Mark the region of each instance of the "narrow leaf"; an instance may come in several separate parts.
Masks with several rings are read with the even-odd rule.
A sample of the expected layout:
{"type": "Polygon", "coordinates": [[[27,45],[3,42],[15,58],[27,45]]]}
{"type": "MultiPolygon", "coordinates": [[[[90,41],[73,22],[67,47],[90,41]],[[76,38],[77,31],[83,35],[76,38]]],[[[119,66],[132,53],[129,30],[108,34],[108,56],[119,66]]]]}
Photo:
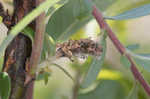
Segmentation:
{"type": "Polygon", "coordinates": [[[47,57],[48,56],[54,56],[56,48],[56,44],[52,37],[46,33],[44,35],[44,40],[42,52],[41,57],[41,61],[45,60],[47,57]]]}
{"type": "Polygon", "coordinates": [[[98,75],[98,74],[100,71],[102,65],[103,65],[105,57],[106,51],[106,39],[105,41],[107,34],[105,31],[103,38],[101,42],[103,49],[102,55],[97,58],[93,58],[95,59],[93,60],[88,72],[82,84],[81,83],[81,87],[85,88],[89,86],[95,81],[96,81],[96,79],[98,75]]]}
{"type": "Polygon", "coordinates": [[[144,68],[145,70],[150,72],[150,60],[147,60],[134,57],[135,62],[140,66],[144,68]]]}
{"type": "Polygon", "coordinates": [[[10,94],[10,87],[11,89],[10,79],[7,73],[5,72],[1,72],[0,75],[0,95],[1,99],[8,99],[8,98],[10,94]]]}
{"type": "Polygon", "coordinates": [[[105,19],[114,20],[121,20],[132,19],[144,16],[149,15],[150,15],[150,4],[146,4],[144,5],[136,8],[130,9],[132,10],[127,11],[115,16],[105,16],[105,19]]]}
{"type": "Polygon", "coordinates": [[[126,48],[133,51],[139,49],[140,47],[140,45],[138,44],[131,44],[133,45],[128,45],[126,48]]]}
{"type": "Polygon", "coordinates": [[[134,60],[137,64],[145,69],[145,70],[150,72],[150,54],[136,54],[132,52],[129,50],[126,51],[132,56],[134,60]]]}

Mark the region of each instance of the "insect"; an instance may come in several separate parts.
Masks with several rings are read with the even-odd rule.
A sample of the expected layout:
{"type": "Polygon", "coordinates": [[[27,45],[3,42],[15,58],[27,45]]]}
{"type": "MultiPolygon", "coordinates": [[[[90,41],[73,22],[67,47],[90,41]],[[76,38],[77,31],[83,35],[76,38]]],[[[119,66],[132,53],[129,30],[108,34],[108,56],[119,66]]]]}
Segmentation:
{"type": "Polygon", "coordinates": [[[72,57],[77,55],[78,54],[88,54],[96,56],[99,56],[101,54],[102,50],[102,49],[101,45],[92,40],[91,40],[87,38],[87,39],[74,40],[70,40],[67,42],[62,43],[57,45],[56,54],[57,57],[67,57],[71,60],[73,60],[72,57]]]}

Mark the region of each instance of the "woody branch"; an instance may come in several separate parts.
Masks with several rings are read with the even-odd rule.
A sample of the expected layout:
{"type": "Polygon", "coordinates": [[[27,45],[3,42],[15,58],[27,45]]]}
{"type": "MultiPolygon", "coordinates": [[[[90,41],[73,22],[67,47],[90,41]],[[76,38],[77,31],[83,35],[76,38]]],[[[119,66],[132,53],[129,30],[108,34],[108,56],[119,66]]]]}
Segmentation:
{"type": "Polygon", "coordinates": [[[131,57],[127,52],[126,54],[126,50],[124,46],[123,46],[115,35],[114,33],[104,19],[102,13],[98,10],[96,6],[94,4],[92,14],[95,18],[99,25],[101,29],[103,29],[107,31],[109,37],[119,52],[123,55],[125,55],[131,64],[131,67],[130,68],[133,75],[135,79],[139,81],[139,82],[145,90],[148,95],[150,96],[150,87],[148,83],[144,80],[144,78],[138,70],[134,62],[131,57]]]}

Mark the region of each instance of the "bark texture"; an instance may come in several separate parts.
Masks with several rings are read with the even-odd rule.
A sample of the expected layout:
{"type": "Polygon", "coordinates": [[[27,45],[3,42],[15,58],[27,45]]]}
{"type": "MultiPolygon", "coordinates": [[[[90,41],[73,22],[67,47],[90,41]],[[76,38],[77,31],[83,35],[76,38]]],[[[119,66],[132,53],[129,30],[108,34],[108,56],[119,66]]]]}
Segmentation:
{"type": "MultiPolygon", "coordinates": [[[[3,71],[8,73],[11,79],[11,93],[9,99],[30,99],[25,96],[27,96],[28,86],[29,88],[31,84],[29,84],[25,86],[24,85],[26,73],[25,67],[26,65],[26,61],[30,58],[32,49],[32,43],[29,37],[28,37],[21,33],[19,33],[9,45],[6,50],[5,52],[3,68],[3,71]]],[[[14,13],[12,16],[7,15],[7,12],[3,13],[2,14],[8,17],[9,16],[9,21],[8,18],[4,20],[3,21],[8,28],[9,30],[15,25],[26,15],[34,8],[35,8],[35,0],[13,0],[14,8],[14,13]]],[[[33,28],[35,31],[35,22],[32,22],[29,26],[33,28]]],[[[32,93],[31,91],[30,93],[32,93]]]]}

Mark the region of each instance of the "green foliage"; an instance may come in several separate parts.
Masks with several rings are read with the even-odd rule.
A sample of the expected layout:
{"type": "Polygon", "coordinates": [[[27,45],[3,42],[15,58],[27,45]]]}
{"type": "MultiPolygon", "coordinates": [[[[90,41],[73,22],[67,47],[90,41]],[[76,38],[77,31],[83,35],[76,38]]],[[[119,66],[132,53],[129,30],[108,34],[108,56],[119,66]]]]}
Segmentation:
{"type": "Polygon", "coordinates": [[[146,59],[137,57],[134,57],[135,62],[140,66],[144,68],[145,70],[150,72],[150,57],[144,57],[148,59],[146,59]]]}
{"type": "Polygon", "coordinates": [[[94,2],[94,5],[95,3],[97,7],[102,11],[106,11],[108,7],[109,8],[113,3],[117,2],[117,0],[90,0],[94,2]]]}
{"type": "Polygon", "coordinates": [[[140,48],[140,45],[138,44],[131,44],[133,45],[128,45],[126,48],[132,51],[136,50],[140,48]]]}
{"type": "Polygon", "coordinates": [[[149,53],[143,54],[136,54],[128,50],[128,52],[133,58],[136,63],[141,67],[145,69],[145,70],[150,72],[150,54],[149,53]]]}
{"type": "Polygon", "coordinates": [[[41,57],[41,61],[45,60],[48,56],[53,56],[55,54],[56,44],[56,43],[51,36],[46,33],[44,35],[44,40],[42,52],[41,57]]]}
{"type": "Polygon", "coordinates": [[[83,83],[82,83],[81,87],[85,88],[92,84],[96,79],[98,75],[99,71],[100,72],[102,64],[103,65],[105,57],[106,51],[106,40],[107,34],[104,30],[103,40],[102,38],[101,44],[103,48],[103,50],[102,55],[97,58],[95,57],[92,62],[87,74],[85,78],[84,79],[83,83]]]}
{"type": "Polygon", "coordinates": [[[145,4],[145,5],[132,9],[128,11],[122,13],[118,15],[110,17],[108,16],[104,17],[107,19],[114,20],[121,20],[132,19],[140,17],[145,16],[150,14],[150,4],[145,4]]]}
{"type": "Polygon", "coordinates": [[[45,86],[48,82],[48,76],[49,78],[51,74],[48,72],[42,72],[44,73],[40,73],[37,77],[36,80],[39,81],[40,80],[44,80],[45,86]]]}
{"type": "Polygon", "coordinates": [[[29,37],[32,41],[33,43],[34,39],[34,32],[32,28],[28,27],[27,26],[24,30],[23,28],[23,34],[29,37]]]}
{"type": "Polygon", "coordinates": [[[5,72],[0,72],[0,99],[8,99],[10,92],[11,87],[10,80],[10,79],[7,73],[5,72]]]}
{"type": "Polygon", "coordinates": [[[124,99],[122,98],[126,96],[124,94],[123,87],[120,85],[121,84],[116,81],[110,80],[102,80],[101,82],[100,80],[98,87],[97,85],[96,89],[88,93],[84,94],[80,94],[78,97],[78,99],[94,99],[92,98],[97,99],[124,99]]]}
{"type": "MultiPolygon", "coordinates": [[[[75,0],[69,0],[69,1],[66,5],[61,8],[56,12],[54,14],[49,21],[46,28],[46,32],[50,35],[57,41],[58,40],[65,40],[69,37],[79,29],[91,19],[89,18],[88,17],[82,20],[78,20],[74,15],[74,8],[73,10],[75,2],[78,2],[75,0]]],[[[85,2],[83,2],[82,1],[81,6],[83,6],[85,2]]],[[[83,13],[81,12],[79,11],[79,13],[83,13]]],[[[85,15],[85,12],[84,13],[85,15]]]]}
{"type": "Polygon", "coordinates": [[[132,65],[131,64],[127,58],[127,57],[123,55],[120,57],[120,61],[123,65],[124,66],[128,68],[132,65]]]}
{"type": "MultiPolygon", "coordinates": [[[[0,58],[5,49],[15,36],[20,32],[22,32],[29,37],[33,41],[34,34],[33,30],[26,26],[31,22],[44,11],[46,12],[47,23],[46,28],[46,32],[44,36],[44,41],[41,62],[46,59],[49,54],[49,56],[53,56],[55,55],[56,43],[60,41],[66,40],[89,22],[93,17],[91,16],[92,8],[94,2],[101,11],[106,11],[108,7],[112,6],[111,5],[120,0],[46,0],[46,1],[36,8],[30,13],[26,17],[10,30],[9,34],[3,42],[1,46],[0,47],[0,58]]],[[[124,99],[125,95],[125,88],[123,88],[118,79],[115,79],[111,80],[106,80],[98,81],[99,84],[92,90],[87,93],[78,95],[78,99],[100,99],[98,98],[107,99],[124,99]]],[[[80,69],[83,75],[86,71],[86,73],[85,77],[82,82],[81,85],[82,88],[86,88],[93,84],[97,79],[97,78],[101,80],[99,76],[99,72],[101,71],[102,66],[104,62],[106,51],[106,34],[105,34],[101,43],[102,43],[103,51],[101,56],[99,57],[88,57],[85,63],[81,65],[85,65],[83,66],[74,67],[75,68],[80,68],[80,69]]],[[[131,19],[143,16],[149,15],[150,13],[150,4],[146,4],[146,5],[131,9],[116,16],[108,16],[104,17],[107,19],[114,20],[120,20],[131,19]]],[[[7,74],[5,73],[0,73],[0,98],[4,99],[8,99],[8,98],[10,91],[10,80],[7,74]]],[[[142,67],[146,70],[150,72],[150,56],[146,54],[147,55],[141,55],[130,53],[129,53],[137,64],[142,67]]],[[[39,75],[38,76],[37,80],[44,80],[45,84],[49,83],[48,82],[48,77],[51,76],[51,72],[47,72],[45,71],[39,75]]],[[[137,98],[138,87],[137,85],[133,87],[127,98],[128,99],[135,99],[136,96],[137,98]]],[[[120,61],[125,67],[129,68],[131,64],[130,63],[128,59],[123,55],[120,57],[120,61]]],[[[77,80],[73,78],[71,74],[63,68],[56,64],[52,64],[54,65],[60,69],[70,78],[74,81],[77,80]]],[[[127,48],[129,50],[134,51],[139,48],[139,44],[128,45],[127,48]]],[[[120,24],[116,26],[119,27],[121,29],[116,32],[124,30],[123,29],[122,24],[120,24]]],[[[110,76],[107,72],[107,76],[115,78],[112,73],[110,76]]],[[[53,94],[57,94],[57,89],[56,92],[52,92],[53,94]]],[[[125,84],[128,81],[124,80],[125,84]]],[[[73,69],[76,70],[80,70],[78,69],[73,69]]],[[[119,9],[118,6],[117,9],[119,9]]],[[[78,36],[75,37],[78,38],[78,36]]],[[[129,85],[126,86],[129,87],[129,85]]],[[[1,23],[1,18],[0,21],[1,23]]]]}
{"type": "Polygon", "coordinates": [[[138,99],[138,87],[136,82],[133,86],[133,87],[130,92],[126,99],[138,99]]]}
{"type": "Polygon", "coordinates": [[[40,5],[36,8],[24,18],[15,26],[11,29],[13,30],[10,30],[9,34],[5,39],[0,46],[0,57],[2,57],[2,54],[8,45],[19,32],[20,32],[31,22],[38,16],[43,12],[57,3],[59,0],[46,0],[45,2],[40,5]]]}
{"type": "Polygon", "coordinates": [[[74,6],[73,9],[73,13],[74,17],[75,17],[80,20],[81,20],[87,17],[91,14],[92,10],[92,2],[88,0],[75,0],[75,2],[73,6],[74,6]]]}
{"type": "Polygon", "coordinates": [[[46,28],[46,32],[54,38],[54,40],[58,41],[58,40],[60,41],[68,39],[69,37],[75,33],[92,19],[92,17],[90,13],[91,11],[91,7],[93,3],[100,5],[98,7],[103,10],[113,3],[115,1],[110,0],[106,1],[107,0],[101,0],[101,2],[98,1],[100,0],[68,0],[70,1],[66,4],[56,12],[54,14],[49,21],[46,28]],[[103,5],[100,4],[104,3],[103,4],[103,5]]]}

